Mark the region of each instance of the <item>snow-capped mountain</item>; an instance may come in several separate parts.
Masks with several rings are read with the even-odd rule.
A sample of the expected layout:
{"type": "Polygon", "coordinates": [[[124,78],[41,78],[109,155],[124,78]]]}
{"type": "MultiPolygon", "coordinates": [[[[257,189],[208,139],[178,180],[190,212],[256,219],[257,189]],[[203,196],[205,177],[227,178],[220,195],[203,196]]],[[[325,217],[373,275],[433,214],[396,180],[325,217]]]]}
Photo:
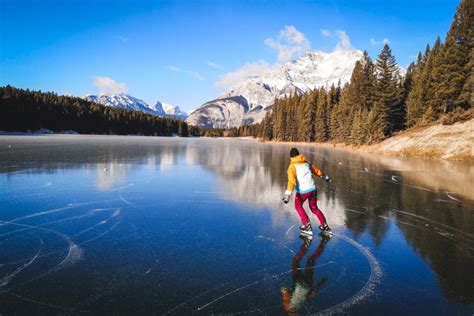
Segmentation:
{"type": "Polygon", "coordinates": [[[160,106],[163,111],[164,111],[165,115],[183,119],[187,118],[188,114],[180,109],[178,106],[174,106],[170,104],[166,103],[157,101],[156,105],[154,106],[156,107],[160,106]]]}
{"type": "Polygon", "coordinates": [[[303,93],[319,87],[329,87],[333,84],[337,84],[340,79],[342,85],[349,81],[356,62],[362,58],[363,52],[359,50],[349,50],[337,49],[330,53],[319,51],[310,51],[297,59],[277,67],[262,76],[250,77],[234,87],[214,100],[207,102],[191,113],[186,120],[189,124],[204,127],[225,128],[260,122],[273,104],[275,98],[281,98],[287,95],[297,93],[303,93]]]}
{"type": "Polygon", "coordinates": [[[111,95],[107,94],[91,95],[85,95],[84,99],[93,102],[107,106],[116,107],[128,110],[135,110],[144,112],[150,114],[163,117],[171,117],[183,119],[187,118],[187,114],[183,111],[177,106],[175,106],[157,101],[154,105],[150,105],[142,100],[126,94],[113,94],[111,95]]]}
{"type": "Polygon", "coordinates": [[[162,106],[162,103],[158,101],[153,105],[148,105],[149,107],[150,108],[157,113],[159,113],[158,115],[162,116],[166,115],[166,114],[162,106]]]}
{"type": "Polygon", "coordinates": [[[126,94],[100,94],[98,95],[87,95],[83,98],[89,101],[108,106],[112,107],[116,107],[128,110],[133,110],[142,111],[151,114],[156,115],[160,114],[150,108],[146,102],[142,100],[126,94]]]}

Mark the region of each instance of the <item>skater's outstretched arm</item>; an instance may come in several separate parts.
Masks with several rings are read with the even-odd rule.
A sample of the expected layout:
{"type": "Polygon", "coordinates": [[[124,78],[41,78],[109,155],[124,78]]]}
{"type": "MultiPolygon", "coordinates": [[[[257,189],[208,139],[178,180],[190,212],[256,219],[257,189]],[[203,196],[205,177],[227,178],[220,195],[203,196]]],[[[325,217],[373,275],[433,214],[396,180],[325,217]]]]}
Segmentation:
{"type": "Polygon", "coordinates": [[[310,163],[313,174],[322,178],[326,181],[328,182],[332,179],[328,175],[323,172],[317,167],[312,163],[310,163]]]}
{"type": "Polygon", "coordinates": [[[321,177],[325,176],[324,175],[324,173],[317,167],[312,163],[310,163],[311,169],[314,175],[321,177]]]}

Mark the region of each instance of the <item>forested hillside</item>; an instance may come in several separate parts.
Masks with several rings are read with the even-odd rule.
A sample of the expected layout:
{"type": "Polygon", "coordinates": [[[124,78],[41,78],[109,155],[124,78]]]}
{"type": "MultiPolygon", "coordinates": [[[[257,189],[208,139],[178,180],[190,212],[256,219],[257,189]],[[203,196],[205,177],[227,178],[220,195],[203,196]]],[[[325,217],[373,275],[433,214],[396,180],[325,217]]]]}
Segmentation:
{"type": "Polygon", "coordinates": [[[59,96],[55,93],[18,89],[10,86],[0,87],[0,130],[7,131],[33,131],[41,129],[47,129],[54,132],[73,131],[83,134],[116,134],[123,135],[130,134],[164,136],[170,136],[174,134],[181,136],[188,136],[188,124],[181,120],[168,118],[163,118],[137,111],[120,109],[93,103],[77,97],[59,96]]]}
{"type": "Polygon", "coordinates": [[[257,136],[268,140],[313,142],[342,141],[348,144],[372,144],[391,136],[396,132],[412,127],[426,125],[438,120],[442,115],[453,113],[463,117],[463,112],[471,108],[473,100],[474,81],[473,76],[474,50],[474,0],[464,0],[459,5],[444,43],[438,38],[432,47],[427,45],[425,51],[419,54],[416,62],[410,64],[404,77],[400,77],[398,67],[390,47],[386,44],[374,63],[365,51],[363,59],[357,62],[353,71],[350,84],[333,86],[328,89],[321,88],[302,95],[294,95],[284,99],[276,100],[272,112],[267,115],[261,124],[227,132],[232,136],[257,136]]]}

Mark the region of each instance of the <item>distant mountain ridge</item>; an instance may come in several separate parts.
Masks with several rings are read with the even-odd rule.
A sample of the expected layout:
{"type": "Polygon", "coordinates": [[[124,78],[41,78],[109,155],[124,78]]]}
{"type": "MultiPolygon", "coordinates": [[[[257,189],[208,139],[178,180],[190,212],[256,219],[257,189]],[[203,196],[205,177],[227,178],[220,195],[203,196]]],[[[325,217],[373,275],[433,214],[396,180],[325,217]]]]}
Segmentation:
{"type": "Polygon", "coordinates": [[[266,111],[270,110],[275,98],[282,98],[291,94],[303,94],[312,89],[323,87],[329,87],[333,84],[337,85],[339,81],[342,85],[349,81],[356,62],[362,58],[363,52],[358,50],[337,49],[330,53],[319,51],[309,51],[299,58],[295,60],[282,65],[261,76],[251,77],[238,84],[214,100],[207,102],[192,112],[186,120],[187,124],[203,127],[223,128],[236,127],[246,124],[259,123],[265,115],[266,111]]]}
{"type": "Polygon", "coordinates": [[[178,106],[174,106],[170,104],[162,102],[157,101],[156,105],[155,103],[155,108],[159,107],[158,106],[158,104],[160,104],[162,109],[166,115],[171,116],[178,117],[176,118],[186,119],[188,115],[187,113],[181,110],[178,106]]]}
{"type": "Polygon", "coordinates": [[[107,106],[114,107],[122,108],[123,109],[140,111],[157,116],[184,119],[187,117],[187,113],[183,111],[177,106],[173,106],[169,104],[158,101],[152,106],[140,99],[134,97],[130,95],[121,93],[123,94],[102,94],[96,95],[90,94],[83,97],[85,100],[107,106]]]}

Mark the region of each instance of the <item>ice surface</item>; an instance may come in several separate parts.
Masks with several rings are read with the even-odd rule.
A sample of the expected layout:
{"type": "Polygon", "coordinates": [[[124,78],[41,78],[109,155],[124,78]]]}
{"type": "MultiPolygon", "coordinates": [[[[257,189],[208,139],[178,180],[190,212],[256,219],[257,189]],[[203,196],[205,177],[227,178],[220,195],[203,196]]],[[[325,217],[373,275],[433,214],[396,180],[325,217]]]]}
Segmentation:
{"type": "MultiPolygon", "coordinates": [[[[291,203],[285,205],[280,201],[286,185],[289,145],[261,144],[248,140],[60,135],[43,136],[1,136],[0,144],[0,314],[31,314],[40,310],[46,314],[87,312],[97,314],[284,314],[284,295],[298,295],[302,284],[314,290],[301,305],[301,313],[315,314],[322,313],[377,314],[389,311],[394,314],[438,314],[448,308],[454,314],[470,314],[473,310],[474,240],[473,200],[470,193],[457,179],[470,182],[473,177],[471,165],[411,159],[366,157],[337,150],[300,145],[299,150],[334,179],[330,184],[318,180],[318,203],[334,232],[334,237],[325,244],[316,234],[308,249],[298,237],[299,219],[291,203]],[[451,174],[439,181],[439,173],[451,174]]],[[[315,216],[309,214],[315,230],[319,224],[315,216]]]]}

